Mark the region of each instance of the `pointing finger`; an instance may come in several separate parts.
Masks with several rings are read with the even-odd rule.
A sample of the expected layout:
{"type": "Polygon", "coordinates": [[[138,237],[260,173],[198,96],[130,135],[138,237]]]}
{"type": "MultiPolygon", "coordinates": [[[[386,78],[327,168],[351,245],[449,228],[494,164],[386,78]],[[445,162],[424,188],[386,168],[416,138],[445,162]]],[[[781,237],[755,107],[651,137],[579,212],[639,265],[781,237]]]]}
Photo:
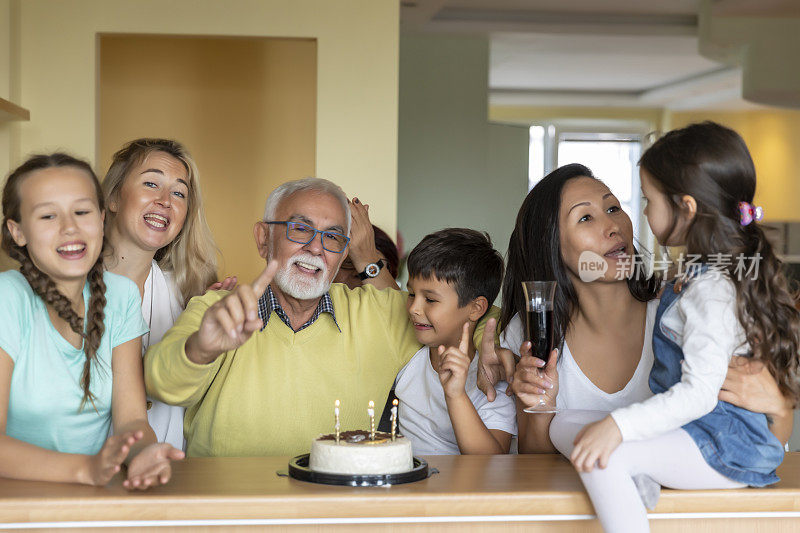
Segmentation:
{"type": "Polygon", "coordinates": [[[462,328],[462,334],[459,346],[459,350],[466,355],[469,348],[469,322],[465,322],[462,328]]]}
{"type": "Polygon", "coordinates": [[[490,318],[487,322],[485,327],[483,336],[481,344],[481,352],[488,354],[494,352],[495,338],[495,330],[497,322],[495,318],[490,318]]]}
{"type": "Polygon", "coordinates": [[[258,298],[264,293],[272,280],[278,268],[278,264],[277,261],[271,260],[262,272],[252,284],[253,291],[258,298]]]}

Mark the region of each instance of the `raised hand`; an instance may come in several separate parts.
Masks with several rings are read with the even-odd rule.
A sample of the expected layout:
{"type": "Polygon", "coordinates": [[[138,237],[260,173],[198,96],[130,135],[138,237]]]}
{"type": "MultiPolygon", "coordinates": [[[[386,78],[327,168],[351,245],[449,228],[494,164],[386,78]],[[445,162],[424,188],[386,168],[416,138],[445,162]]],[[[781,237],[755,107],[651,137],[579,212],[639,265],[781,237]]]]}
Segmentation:
{"type": "Polygon", "coordinates": [[[148,446],[135,456],[128,466],[127,473],[127,478],[122,485],[129,490],[144,490],[152,486],[167,483],[171,476],[171,461],[181,460],[185,456],[184,452],[175,448],[167,443],[156,443],[148,446]]]}
{"type": "Polygon", "coordinates": [[[438,352],[440,357],[438,370],[439,378],[443,388],[446,397],[453,398],[466,394],[465,389],[467,375],[471,360],[467,354],[469,347],[469,323],[465,323],[462,329],[462,336],[458,347],[453,347],[445,348],[443,345],[438,347],[438,352]]]}
{"type": "MultiPolygon", "coordinates": [[[[495,331],[497,322],[496,318],[490,318],[486,324],[479,351],[477,386],[483,392],[491,403],[496,397],[495,385],[504,380],[510,384],[513,382],[516,363],[513,353],[509,350],[501,348],[495,346],[495,331]]],[[[507,390],[507,394],[513,394],[510,386],[507,390]]]]}
{"type": "Polygon", "coordinates": [[[223,353],[237,348],[246,342],[252,334],[263,326],[262,320],[258,317],[258,300],[265,291],[272,280],[278,267],[277,262],[271,260],[260,275],[250,284],[241,284],[229,294],[207,309],[201,322],[199,330],[190,336],[186,344],[186,352],[191,361],[202,364],[210,363],[223,353]]]}
{"type": "Polygon", "coordinates": [[[547,363],[531,355],[531,343],[527,341],[522,344],[520,350],[521,358],[516,368],[513,382],[510,388],[523,404],[528,407],[541,405],[540,400],[544,400],[545,405],[552,407],[556,406],[556,399],[558,391],[558,372],[557,367],[558,349],[554,349],[551,353],[547,363]]]}
{"type": "Polygon", "coordinates": [[[351,239],[348,248],[348,255],[353,263],[357,271],[361,271],[366,265],[378,259],[379,257],[375,244],[374,231],[369,218],[369,205],[362,204],[357,197],[350,201],[351,221],[351,231],[350,235],[351,239]]]}
{"type": "Polygon", "coordinates": [[[102,486],[106,485],[116,473],[120,471],[122,465],[129,453],[132,446],[144,436],[142,431],[128,432],[119,435],[114,435],[108,438],[99,452],[95,455],[89,457],[87,472],[86,483],[91,485],[102,486]]]}

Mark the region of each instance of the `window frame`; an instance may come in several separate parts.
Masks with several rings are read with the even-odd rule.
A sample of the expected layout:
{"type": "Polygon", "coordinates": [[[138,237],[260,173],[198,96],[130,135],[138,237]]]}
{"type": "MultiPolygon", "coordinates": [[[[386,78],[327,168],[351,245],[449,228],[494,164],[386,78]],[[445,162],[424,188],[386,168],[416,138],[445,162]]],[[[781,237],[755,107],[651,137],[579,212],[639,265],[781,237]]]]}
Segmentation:
{"type": "MultiPolygon", "coordinates": [[[[656,129],[653,124],[643,120],[589,119],[560,119],[530,122],[530,127],[539,126],[544,128],[543,149],[543,177],[557,168],[559,143],[563,141],[596,141],[639,142],[642,154],[652,143],[652,132],[656,129]]],[[[634,238],[637,245],[641,245],[651,251],[655,249],[655,239],[643,214],[643,206],[641,200],[641,186],[638,178],[634,172],[631,177],[631,217],[634,224],[634,238]]],[[[533,166],[530,160],[532,138],[529,143],[529,164],[528,191],[539,181],[530,178],[530,170],[533,166]]]]}

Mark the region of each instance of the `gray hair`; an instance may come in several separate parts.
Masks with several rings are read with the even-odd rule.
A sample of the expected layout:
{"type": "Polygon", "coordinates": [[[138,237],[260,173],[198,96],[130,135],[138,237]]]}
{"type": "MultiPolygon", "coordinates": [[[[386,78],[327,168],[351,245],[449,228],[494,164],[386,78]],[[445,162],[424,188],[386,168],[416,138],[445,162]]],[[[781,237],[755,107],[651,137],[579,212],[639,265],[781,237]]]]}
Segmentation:
{"type": "Polygon", "coordinates": [[[301,179],[287,182],[282,184],[272,191],[268,197],[266,202],[263,221],[269,221],[274,219],[278,206],[283,199],[299,191],[311,190],[329,194],[339,200],[345,213],[346,221],[346,235],[350,237],[351,221],[351,216],[348,198],[341,187],[330,181],[322,178],[307,177],[301,179]]]}

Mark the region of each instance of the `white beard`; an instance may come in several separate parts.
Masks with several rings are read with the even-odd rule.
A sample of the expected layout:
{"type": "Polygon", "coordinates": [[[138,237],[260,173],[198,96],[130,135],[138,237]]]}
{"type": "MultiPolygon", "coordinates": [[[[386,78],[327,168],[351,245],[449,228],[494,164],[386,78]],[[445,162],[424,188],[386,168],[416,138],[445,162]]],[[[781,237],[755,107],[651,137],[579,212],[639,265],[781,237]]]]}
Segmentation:
{"type": "Polygon", "coordinates": [[[305,253],[301,253],[289,259],[286,264],[279,268],[275,275],[274,280],[283,293],[293,298],[300,300],[306,300],[317,299],[323,296],[329,290],[331,282],[328,278],[328,273],[327,268],[323,261],[318,258],[305,253]],[[295,272],[292,267],[298,261],[308,263],[320,269],[320,276],[312,280],[304,277],[299,273],[295,272]]]}

